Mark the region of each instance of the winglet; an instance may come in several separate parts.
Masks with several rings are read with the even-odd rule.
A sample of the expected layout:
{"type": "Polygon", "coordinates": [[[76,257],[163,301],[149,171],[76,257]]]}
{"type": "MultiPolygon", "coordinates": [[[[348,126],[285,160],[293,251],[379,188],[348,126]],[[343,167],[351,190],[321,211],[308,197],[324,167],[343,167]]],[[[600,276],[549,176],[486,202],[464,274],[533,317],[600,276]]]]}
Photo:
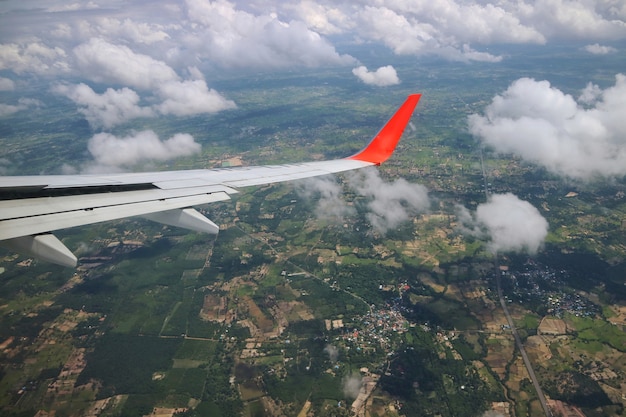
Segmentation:
{"type": "Polygon", "coordinates": [[[368,162],[379,165],[390,157],[395,149],[405,129],[422,94],[411,94],[407,99],[386,124],[366,147],[358,153],[347,158],[368,162]]]}

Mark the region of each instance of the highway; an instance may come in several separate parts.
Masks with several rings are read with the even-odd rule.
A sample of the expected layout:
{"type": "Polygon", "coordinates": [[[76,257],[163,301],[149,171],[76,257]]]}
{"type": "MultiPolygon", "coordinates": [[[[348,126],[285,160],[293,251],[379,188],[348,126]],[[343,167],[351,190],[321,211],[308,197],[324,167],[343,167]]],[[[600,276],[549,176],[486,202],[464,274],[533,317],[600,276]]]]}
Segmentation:
{"type": "MultiPolygon", "coordinates": [[[[508,309],[507,301],[504,297],[501,285],[501,273],[499,260],[499,256],[496,252],[494,255],[494,272],[496,280],[497,290],[498,297],[516,344],[524,363],[532,383],[536,391],[537,396],[545,413],[546,417],[552,417],[552,414],[547,404],[547,402],[531,364],[513,320],[508,309]]],[[[480,153],[480,157],[483,181],[484,190],[487,201],[489,200],[490,192],[488,185],[487,177],[484,165],[483,153],[481,148],[480,153]]]]}

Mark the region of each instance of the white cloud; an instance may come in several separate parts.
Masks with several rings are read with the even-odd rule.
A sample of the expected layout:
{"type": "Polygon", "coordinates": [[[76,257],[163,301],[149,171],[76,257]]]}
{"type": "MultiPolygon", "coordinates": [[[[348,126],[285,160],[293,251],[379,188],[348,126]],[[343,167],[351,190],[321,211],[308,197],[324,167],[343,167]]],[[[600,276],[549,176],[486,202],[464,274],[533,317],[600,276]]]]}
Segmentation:
{"type": "Polygon", "coordinates": [[[548,232],[548,223],[536,208],[529,203],[510,193],[492,195],[487,202],[479,205],[473,214],[463,206],[457,206],[457,217],[460,223],[460,228],[463,233],[472,235],[487,241],[489,249],[493,252],[525,252],[533,254],[539,250],[543,243],[548,232]]]}
{"type": "Polygon", "coordinates": [[[578,99],[579,102],[591,105],[595,103],[602,94],[602,89],[597,85],[590,82],[582,91],[578,99]]]}
{"type": "Polygon", "coordinates": [[[116,89],[108,88],[104,93],[100,94],[96,93],[93,89],[85,84],[82,83],[77,85],[66,85],[60,84],[53,87],[53,91],[67,97],[79,105],[79,112],[83,114],[92,127],[108,129],[132,119],[140,117],[150,117],[155,113],[148,107],[142,107],[139,105],[140,99],[139,95],[134,91],[128,88],[116,89]]]}
{"type": "Polygon", "coordinates": [[[11,43],[5,44],[0,44],[0,70],[10,70],[17,74],[32,73],[50,76],[70,71],[65,51],[59,47],[47,47],[40,39],[22,44],[11,43]]]}
{"type": "Polygon", "coordinates": [[[622,4],[622,11],[618,9],[616,1],[557,0],[537,0],[532,3],[524,4],[524,19],[535,27],[548,38],[557,39],[622,39],[626,34],[626,14],[622,4]]]}
{"type": "Polygon", "coordinates": [[[389,47],[397,54],[437,54],[452,60],[497,62],[503,58],[484,52],[477,51],[469,47],[471,43],[489,44],[494,43],[545,43],[545,38],[531,26],[525,25],[513,14],[499,6],[443,0],[435,2],[429,1],[408,2],[400,1],[384,1],[374,6],[365,6],[355,14],[355,30],[360,37],[380,41],[389,47]]]}
{"type": "MultiPolygon", "coordinates": [[[[484,45],[509,43],[541,44],[554,40],[587,40],[592,51],[612,51],[592,42],[626,39],[626,6],[618,0],[503,0],[496,2],[481,0],[290,0],[286,1],[258,0],[254,2],[189,0],[183,3],[151,3],[149,8],[144,2],[135,0],[122,3],[108,3],[103,7],[97,2],[78,3],[48,2],[47,9],[9,0],[0,34],[8,42],[0,50],[0,65],[19,73],[43,73],[67,71],[73,68],[64,55],[78,44],[97,38],[114,45],[123,45],[156,61],[164,61],[180,71],[177,65],[193,65],[198,58],[213,67],[269,68],[326,65],[355,65],[353,57],[340,54],[331,41],[333,35],[340,35],[342,40],[382,43],[398,54],[436,54],[455,60],[497,61],[503,58],[486,52],[484,45]],[[1,57],[7,50],[12,57],[1,57]],[[35,50],[26,51],[32,43],[35,50]]],[[[91,57],[77,68],[83,75],[96,68],[100,60],[91,57]]],[[[104,48],[106,56],[112,52],[104,48]]],[[[125,84],[137,88],[138,84],[125,84]]]]}
{"type": "Polygon", "coordinates": [[[0,77],[0,91],[11,91],[15,90],[15,85],[14,81],[8,78],[0,77]]]}
{"type": "Polygon", "coordinates": [[[181,80],[177,73],[166,63],[144,54],[137,53],[124,45],[117,45],[100,38],[93,38],[73,49],[78,66],[86,73],[86,77],[95,82],[120,84],[151,92],[162,101],[149,107],[139,105],[141,98],[133,89],[126,87],[119,89],[108,88],[103,94],[96,94],[92,88],[83,83],[73,86],[62,85],[55,87],[55,91],[65,95],[81,106],[78,110],[84,114],[92,126],[108,128],[138,117],[148,117],[160,114],[183,116],[216,112],[237,107],[234,102],[226,99],[214,89],[209,89],[199,70],[193,66],[186,69],[195,80],[181,80]]]}
{"type": "Polygon", "coordinates": [[[109,133],[100,133],[93,136],[88,143],[88,149],[94,160],[85,167],[86,172],[113,172],[128,169],[138,164],[153,161],[164,161],[183,156],[188,156],[200,152],[202,146],[195,142],[191,135],[179,133],[166,140],[160,140],[154,131],[146,130],[125,137],[119,138],[109,133]]]}
{"type": "Polygon", "coordinates": [[[52,12],[62,12],[82,10],[96,9],[100,7],[96,3],[92,1],[87,1],[89,2],[76,3],[60,4],[52,5],[47,8],[47,11],[52,12]]]}
{"type": "Polygon", "coordinates": [[[125,45],[117,45],[99,38],[93,38],[73,49],[77,64],[84,76],[93,81],[101,83],[114,83],[145,90],[157,88],[163,83],[171,81],[178,81],[179,77],[174,70],[165,63],[143,54],[136,53],[125,45]]]}
{"type": "Polygon", "coordinates": [[[275,14],[267,13],[256,15],[238,8],[234,4],[224,0],[209,2],[198,0],[186,0],[188,18],[195,24],[193,36],[188,36],[186,40],[189,46],[217,64],[226,67],[246,67],[250,66],[266,68],[305,66],[313,67],[325,64],[346,65],[356,62],[351,56],[340,55],[330,43],[316,32],[309,29],[306,24],[299,20],[285,21],[279,20],[275,14]]]}
{"type": "Polygon", "coordinates": [[[35,99],[22,98],[18,100],[18,104],[13,105],[9,104],[0,103],[0,116],[9,115],[21,111],[26,110],[30,108],[42,106],[42,104],[39,100],[35,99]]]}
{"type": "MultiPolygon", "coordinates": [[[[366,168],[345,174],[345,186],[360,196],[365,198],[366,217],[376,232],[383,234],[409,220],[419,213],[427,211],[431,205],[427,189],[419,184],[410,183],[401,178],[391,182],[387,182],[380,177],[378,170],[366,168]]],[[[315,177],[298,182],[298,192],[305,198],[317,200],[314,210],[315,214],[319,218],[341,222],[347,217],[355,216],[357,212],[355,208],[344,200],[342,187],[334,177],[315,177]]]]}
{"type": "Polygon", "coordinates": [[[315,202],[314,212],[317,218],[341,223],[346,217],[350,217],[356,215],[356,210],[343,199],[343,189],[334,176],[325,176],[321,177],[313,177],[296,182],[296,190],[302,197],[315,202]]]}
{"type": "Polygon", "coordinates": [[[367,206],[370,212],[366,216],[376,231],[383,234],[415,216],[418,212],[426,212],[430,206],[430,200],[428,196],[428,190],[423,185],[411,183],[401,178],[391,182],[387,182],[381,178],[378,169],[362,169],[357,171],[347,173],[346,177],[349,187],[359,194],[368,198],[367,206]]]}
{"type": "Polygon", "coordinates": [[[529,161],[543,166],[555,173],[584,180],[596,175],[621,177],[626,174],[626,124],[622,121],[626,110],[626,76],[618,73],[615,85],[600,92],[599,87],[587,86],[581,97],[584,104],[593,104],[593,108],[584,108],[571,96],[553,87],[547,82],[524,78],[517,80],[501,95],[497,95],[485,110],[485,116],[471,115],[468,120],[471,133],[500,153],[514,153],[529,161]]]}
{"type": "Polygon", "coordinates": [[[308,0],[303,0],[299,2],[286,3],[285,8],[293,11],[296,17],[306,23],[308,27],[317,32],[326,35],[330,35],[342,33],[349,28],[353,27],[350,17],[342,9],[331,4],[327,5],[322,4],[308,0]]]}
{"type": "Polygon", "coordinates": [[[590,53],[596,55],[604,55],[617,52],[617,49],[613,47],[609,46],[603,46],[597,43],[593,44],[587,45],[583,49],[590,53]]]}
{"type": "Polygon", "coordinates": [[[8,104],[0,103],[0,116],[4,116],[12,114],[22,110],[26,109],[26,107],[18,105],[12,105],[8,104]]]}
{"type": "Polygon", "coordinates": [[[498,62],[502,61],[502,56],[496,56],[486,52],[482,52],[472,49],[469,45],[465,44],[461,49],[461,54],[462,60],[482,62],[498,62]]]}
{"type": "Polygon", "coordinates": [[[172,39],[167,30],[175,31],[180,26],[173,24],[165,25],[153,22],[138,21],[133,18],[117,18],[106,15],[106,11],[102,11],[103,15],[95,14],[90,19],[80,18],[72,18],[66,14],[66,19],[55,21],[48,31],[47,37],[60,44],[64,44],[67,50],[74,46],[88,41],[93,38],[101,39],[114,44],[125,44],[133,49],[142,48],[158,57],[163,52],[158,44],[172,39]]]}
{"type": "MultiPolygon", "coordinates": [[[[234,103],[212,88],[202,75],[235,68],[253,72],[260,70],[334,65],[355,67],[355,76],[373,85],[389,85],[399,82],[390,65],[388,73],[361,68],[356,58],[341,53],[338,46],[352,43],[384,45],[396,54],[412,55],[435,54],[450,60],[496,62],[506,58],[488,50],[488,45],[508,43],[541,44],[562,39],[580,41],[590,53],[613,53],[616,49],[602,44],[626,39],[626,4],[617,0],[502,0],[494,3],[486,0],[257,0],[253,2],[218,0],[187,0],[183,2],[152,2],[148,8],[144,1],[110,2],[75,2],[49,1],[43,7],[34,3],[10,0],[3,3],[3,23],[0,28],[0,70],[20,75],[20,86],[28,86],[28,75],[40,82],[52,79],[51,84],[84,84],[99,94],[78,106],[94,126],[104,127],[150,112],[155,117],[161,114],[184,115],[215,112],[234,107],[234,103]]],[[[4,103],[4,112],[16,111],[18,104],[4,103]]],[[[593,95],[583,95],[580,100],[593,99],[593,95]]]]}
{"type": "Polygon", "coordinates": [[[203,113],[214,113],[223,110],[236,108],[235,102],[226,99],[216,91],[208,88],[204,80],[194,80],[192,81],[173,81],[161,84],[158,88],[158,94],[163,99],[162,103],[156,106],[159,112],[163,114],[171,114],[179,116],[185,116],[203,113]]]}
{"type": "Polygon", "coordinates": [[[141,97],[133,90],[126,87],[119,89],[108,88],[104,93],[98,94],[90,87],[83,83],[76,85],[59,84],[53,87],[52,91],[67,97],[79,105],[78,111],[83,114],[92,127],[109,129],[113,127],[139,117],[151,117],[158,114],[184,116],[206,113],[214,113],[222,110],[236,108],[235,103],[222,97],[217,91],[208,88],[204,80],[196,80],[192,81],[174,81],[166,82],[158,86],[156,93],[163,102],[150,106],[140,106],[141,97]]]}
{"type": "Polygon", "coordinates": [[[161,25],[147,22],[138,22],[130,18],[122,19],[104,17],[96,20],[95,25],[95,29],[100,35],[112,39],[125,39],[134,43],[151,45],[155,43],[169,39],[170,35],[167,33],[166,28],[161,25]]]}
{"type": "Polygon", "coordinates": [[[424,23],[421,21],[411,21],[405,14],[399,13],[387,7],[378,7],[366,6],[358,12],[357,17],[359,24],[359,34],[370,39],[381,41],[390,48],[397,54],[416,54],[423,51],[436,44],[434,37],[436,31],[434,27],[428,23],[424,23]]]}
{"type": "Polygon", "coordinates": [[[390,65],[378,68],[375,72],[369,72],[365,66],[360,66],[352,70],[352,73],[363,82],[368,85],[383,86],[387,86],[399,84],[400,82],[394,67],[390,65]]]}
{"type": "MultiPolygon", "coordinates": [[[[376,11],[384,10],[383,20],[391,16],[403,16],[411,28],[421,27],[428,28],[428,32],[440,45],[453,46],[474,42],[486,44],[491,43],[545,43],[545,37],[530,25],[522,23],[519,15],[513,12],[510,2],[499,2],[497,6],[491,2],[484,4],[480,2],[447,0],[436,1],[420,0],[418,1],[383,1],[384,6],[376,11]]],[[[412,38],[410,32],[407,37],[412,38]]]]}

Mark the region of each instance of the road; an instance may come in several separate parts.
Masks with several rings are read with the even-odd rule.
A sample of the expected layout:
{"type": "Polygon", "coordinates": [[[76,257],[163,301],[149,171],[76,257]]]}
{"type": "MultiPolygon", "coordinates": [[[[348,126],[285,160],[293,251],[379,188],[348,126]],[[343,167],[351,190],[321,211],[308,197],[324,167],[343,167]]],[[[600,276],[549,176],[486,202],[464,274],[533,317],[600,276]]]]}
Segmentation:
{"type": "MultiPolygon", "coordinates": [[[[552,414],[547,404],[547,402],[530,361],[514,323],[507,306],[507,301],[504,297],[501,285],[501,273],[498,254],[494,253],[494,271],[496,279],[497,291],[498,297],[516,344],[524,363],[539,400],[546,416],[547,417],[552,417],[552,414]]],[[[480,156],[484,190],[487,200],[489,200],[490,192],[485,169],[483,155],[481,148],[480,156]]]]}

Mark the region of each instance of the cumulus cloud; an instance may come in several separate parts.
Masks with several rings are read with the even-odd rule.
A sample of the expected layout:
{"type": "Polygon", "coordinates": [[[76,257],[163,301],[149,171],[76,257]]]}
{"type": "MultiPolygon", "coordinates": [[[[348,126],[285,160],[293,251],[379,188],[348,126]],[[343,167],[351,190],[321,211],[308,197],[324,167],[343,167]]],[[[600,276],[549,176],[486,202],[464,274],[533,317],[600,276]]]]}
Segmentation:
{"type": "Polygon", "coordinates": [[[197,143],[191,135],[179,133],[166,140],[160,140],[154,131],[147,130],[138,132],[133,135],[119,138],[111,134],[105,133],[100,133],[93,136],[88,143],[88,149],[94,160],[84,170],[88,172],[114,172],[128,169],[138,164],[153,161],[164,161],[201,152],[201,145],[197,143]]]}
{"type": "Polygon", "coordinates": [[[462,46],[460,53],[461,60],[475,61],[480,62],[493,62],[493,63],[502,61],[502,56],[496,56],[486,52],[477,51],[472,48],[467,44],[462,46]]]}
{"type": "Polygon", "coordinates": [[[526,252],[532,254],[536,253],[543,243],[548,231],[548,223],[536,208],[529,203],[510,193],[505,194],[493,194],[487,202],[479,205],[475,213],[471,213],[468,209],[462,206],[457,206],[457,218],[460,224],[459,228],[462,232],[487,241],[488,248],[493,252],[526,252]]]}
{"type": "Polygon", "coordinates": [[[46,10],[50,12],[62,12],[82,10],[96,9],[100,7],[96,3],[92,1],[87,2],[60,4],[56,4],[49,6],[46,10]]]}
{"type": "Polygon", "coordinates": [[[114,43],[122,43],[137,46],[150,46],[152,52],[160,52],[155,46],[159,43],[172,39],[167,31],[176,27],[175,25],[164,25],[153,22],[142,22],[129,17],[120,19],[106,15],[106,11],[102,10],[102,17],[97,13],[89,13],[94,15],[93,19],[73,19],[69,16],[75,16],[80,14],[64,14],[67,18],[53,24],[48,31],[48,36],[68,44],[82,43],[92,38],[102,39],[114,43]]]}
{"type": "Polygon", "coordinates": [[[355,15],[358,22],[355,26],[359,35],[365,38],[380,41],[390,48],[397,54],[405,55],[410,54],[416,55],[433,53],[455,60],[499,61],[501,58],[488,53],[476,51],[469,46],[472,42],[488,44],[494,42],[531,43],[543,43],[545,40],[542,35],[532,28],[521,24],[518,18],[499,7],[491,5],[466,4],[454,1],[432,2],[387,2],[383,7],[366,6],[355,15]]]}
{"type": "Polygon", "coordinates": [[[186,0],[187,17],[196,24],[195,35],[186,40],[193,43],[193,48],[226,67],[244,67],[251,66],[268,68],[300,66],[314,67],[325,64],[347,65],[355,62],[354,58],[347,55],[340,55],[331,43],[325,39],[318,33],[308,28],[306,24],[299,20],[284,21],[279,19],[275,13],[253,14],[239,8],[233,3],[223,0],[208,2],[200,0],[186,0]]]}
{"type": "MultiPolygon", "coordinates": [[[[427,190],[423,185],[410,183],[403,179],[387,182],[380,177],[378,170],[368,168],[346,173],[345,178],[345,186],[358,195],[365,198],[366,217],[376,232],[383,234],[409,220],[417,214],[428,210],[430,203],[427,190]]],[[[353,206],[347,204],[343,197],[343,189],[333,177],[320,177],[300,181],[298,190],[300,194],[307,198],[316,200],[315,213],[318,218],[341,221],[347,217],[355,216],[357,212],[353,206]]]]}
{"type": "Polygon", "coordinates": [[[170,36],[163,25],[147,22],[138,22],[130,18],[120,19],[104,17],[95,20],[94,29],[99,35],[114,39],[125,39],[134,43],[150,45],[169,39],[170,36]]]}
{"type": "Polygon", "coordinates": [[[111,83],[128,86],[120,89],[108,88],[104,94],[97,94],[88,86],[83,83],[73,87],[56,87],[56,91],[67,96],[81,106],[79,110],[84,114],[93,126],[108,128],[136,117],[146,117],[158,114],[184,116],[206,113],[212,113],[237,107],[234,102],[225,98],[214,89],[209,89],[201,73],[194,66],[186,69],[194,79],[190,80],[182,80],[173,68],[164,62],[134,51],[124,45],[114,44],[99,38],[93,38],[73,49],[78,66],[85,72],[90,80],[99,83],[111,83]],[[140,97],[132,88],[148,91],[162,101],[150,107],[139,106],[140,97]]]}
{"type": "Polygon", "coordinates": [[[180,80],[178,76],[174,70],[164,62],[155,59],[147,55],[134,52],[131,48],[124,45],[114,44],[99,38],[93,38],[73,49],[77,65],[85,76],[92,81],[103,83],[113,83],[145,90],[156,88],[163,83],[180,80]]]}
{"type": "Polygon", "coordinates": [[[236,108],[234,101],[225,99],[220,93],[213,89],[209,89],[204,80],[190,80],[188,81],[173,81],[162,84],[158,88],[158,95],[163,99],[162,103],[156,106],[157,110],[163,114],[171,114],[179,116],[185,116],[204,113],[214,113],[223,110],[236,108]]]}
{"type": "Polygon", "coordinates": [[[348,205],[343,198],[343,190],[340,184],[337,182],[335,177],[329,176],[324,177],[314,177],[302,180],[297,182],[297,190],[300,195],[306,199],[316,201],[314,212],[317,218],[341,223],[346,217],[350,217],[356,214],[354,207],[348,205]]]}
{"type": "MultiPolygon", "coordinates": [[[[192,65],[198,60],[207,61],[211,66],[268,68],[328,65],[354,65],[357,60],[336,50],[332,36],[340,36],[342,40],[382,43],[398,54],[435,54],[458,60],[498,61],[503,58],[486,52],[485,45],[506,43],[543,44],[552,40],[570,39],[588,41],[592,51],[610,50],[593,42],[624,39],[626,35],[626,8],[617,1],[555,0],[502,0],[494,3],[480,0],[341,0],[291,0],[287,1],[259,0],[254,2],[188,0],[178,3],[155,3],[146,8],[144,2],[132,1],[100,7],[97,2],[57,4],[43,8],[26,5],[6,12],[3,26],[0,30],[3,39],[13,39],[0,47],[0,65],[17,73],[31,72],[39,74],[75,70],[86,76],[94,69],[97,76],[123,77],[117,73],[102,74],[98,69],[98,63],[110,71],[112,66],[92,55],[98,48],[111,58],[129,56],[129,70],[139,70],[144,76],[147,71],[164,69],[157,64],[141,68],[132,65],[138,59],[120,48],[111,52],[111,45],[123,45],[156,61],[192,65]],[[70,62],[68,54],[76,44],[87,44],[77,51],[77,62],[70,62]]],[[[123,84],[136,89],[138,84],[123,84]]]]}
{"type": "Polygon", "coordinates": [[[291,3],[285,2],[284,7],[288,10],[293,11],[296,17],[306,23],[308,27],[317,32],[326,35],[340,34],[347,28],[352,27],[351,19],[347,13],[335,4],[322,4],[318,1],[314,2],[309,0],[303,0],[296,3],[291,3]]]}
{"type": "Polygon", "coordinates": [[[39,100],[26,98],[19,99],[17,104],[8,104],[0,103],[0,116],[8,115],[31,108],[40,106],[43,104],[39,100]]]}
{"type": "Polygon", "coordinates": [[[153,116],[157,114],[184,116],[206,113],[212,113],[237,107],[234,102],[226,99],[216,91],[208,88],[204,80],[193,80],[191,81],[172,81],[161,84],[156,90],[156,94],[163,101],[151,106],[140,106],[141,98],[134,90],[126,87],[119,89],[108,88],[104,93],[98,94],[90,87],[83,83],[76,85],[59,84],[53,87],[52,91],[67,97],[80,106],[78,111],[83,114],[92,127],[108,129],[135,118],[153,116]]]}
{"type": "Polygon", "coordinates": [[[617,52],[617,49],[613,47],[609,46],[604,46],[597,43],[589,45],[586,45],[583,49],[588,52],[595,55],[604,55],[617,52]]]}
{"type": "Polygon", "coordinates": [[[362,376],[355,374],[347,376],[342,379],[342,390],[345,397],[351,399],[356,399],[360,391],[362,383],[362,376]]]}
{"type": "MultiPolygon", "coordinates": [[[[144,2],[134,0],[121,3],[109,3],[104,7],[97,1],[64,3],[57,1],[42,7],[27,3],[6,6],[0,28],[0,71],[11,72],[21,77],[34,76],[39,80],[54,78],[54,83],[87,85],[100,96],[82,97],[78,107],[94,126],[103,127],[146,114],[186,115],[213,112],[233,108],[234,103],[223,97],[196,73],[189,78],[188,67],[205,72],[235,68],[249,70],[337,65],[349,65],[360,79],[373,85],[391,85],[399,82],[392,66],[369,71],[353,57],[339,52],[334,42],[382,44],[397,54],[408,55],[435,54],[451,60],[497,62],[505,58],[487,51],[488,45],[506,43],[539,44],[565,39],[583,42],[590,53],[612,53],[614,49],[602,44],[626,39],[626,8],[616,0],[598,1],[574,0],[503,0],[495,3],[479,0],[317,0],[259,0],[254,2],[189,0],[182,2],[154,2],[147,9],[144,2]]],[[[4,104],[5,113],[17,109],[16,104],[4,104]]]]}
{"type": "Polygon", "coordinates": [[[364,66],[360,66],[353,69],[352,73],[363,82],[368,85],[381,86],[387,86],[399,84],[400,82],[394,67],[390,65],[378,68],[375,72],[371,72],[364,66]]]}
{"type": "Polygon", "coordinates": [[[577,39],[601,40],[622,39],[626,36],[626,7],[618,6],[615,1],[549,0],[522,1],[506,0],[496,2],[449,0],[432,1],[424,0],[387,0],[363,2],[320,0],[315,8],[303,2],[283,6],[283,10],[298,10],[297,15],[313,29],[323,32],[329,26],[333,33],[348,34],[359,40],[381,42],[398,54],[416,54],[435,53],[450,59],[463,60],[498,61],[503,58],[476,49],[476,45],[484,45],[508,43],[543,44],[553,39],[577,39]]]}
{"type": "Polygon", "coordinates": [[[548,38],[591,39],[622,39],[626,33],[626,10],[617,8],[615,2],[574,0],[537,0],[531,4],[523,4],[523,7],[516,10],[524,20],[535,27],[548,38]]]}
{"type": "Polygon", "coordinates": [[[0,44],[0,70],[10,70],[17,74],[31,73],[44,75],[48,76],[68,72],[70,67],[67,58],[66,52],[60,46],[50,47],[46,45],[41,41],[37,39],[23,44],[11,43],[0,44]]]}
{"type": "Polygon", "coordinates": [[[579,102],[589,105],[593,105],[598,99],[602,94],[602,89],[597,85],[590,82],[582,91],[578,99],[579,102]]]}
{"type": "Polygon", "coordinates": [[[153,115],[153,111],[147,107],[142,107],[139,105],[140,99],[139,95],[133,90],[128,88],[117,89],[108,88],[104,93],[100,94],[96,93],[92,88],[83,83],[76,85],[68,85],[60,84],[53,87],[53,91],[67,97],[79,105],[79,110],[85,117],[91,126],[99,128],[110,128],[119,124],[138,117],[148,117],[153,115]]]}
{"type": "Polygon", "coordinates": [[[389,230],[397,227],[402,223],[409,220],[418,213],[427,211],[430,205],[430,201],[427,189],[423,185],[411,183],[401,178],[391,182],[387,182],[380,177],[378,169],[362,169],[357,171],[347,173],[346,177],[348,186],[359,194],[365,196],[368,200],[367,205],[368,211],[367,218],[377,232],[384,234],[389,230]]]}
{"type": "Polygon", "coordinates": [[[368,38],[381,41],[393,50],[396,54],[415,54],[420,52],[432,45],[436,45],[436,40],[434,39],[435,29],[431,24],[425,23],[411,19],[411,16],[391,9],[386,7],[378,7],[366,6],[357,14],[360,27],[359,32],[368,38]]]}
{"type": "Polygon", "coordinates": [[[579,179],[588,179],[596,175],[620,177],[626,175],[626,125],[623,121],[623,116],[626,112],[626,76],[617,74],[615,85],[602,90],[597,86],[589,85],[582,91],[580,103],[570,95],[551,86],[549,82],[523,78],[513,82],[505,92],[494,97],[485,110],[485,115],[471,115],[468,120],[470,132],[484,143],[501,153],[513,153],[529,161],[540,165],[557,174],[579,179]]]}

